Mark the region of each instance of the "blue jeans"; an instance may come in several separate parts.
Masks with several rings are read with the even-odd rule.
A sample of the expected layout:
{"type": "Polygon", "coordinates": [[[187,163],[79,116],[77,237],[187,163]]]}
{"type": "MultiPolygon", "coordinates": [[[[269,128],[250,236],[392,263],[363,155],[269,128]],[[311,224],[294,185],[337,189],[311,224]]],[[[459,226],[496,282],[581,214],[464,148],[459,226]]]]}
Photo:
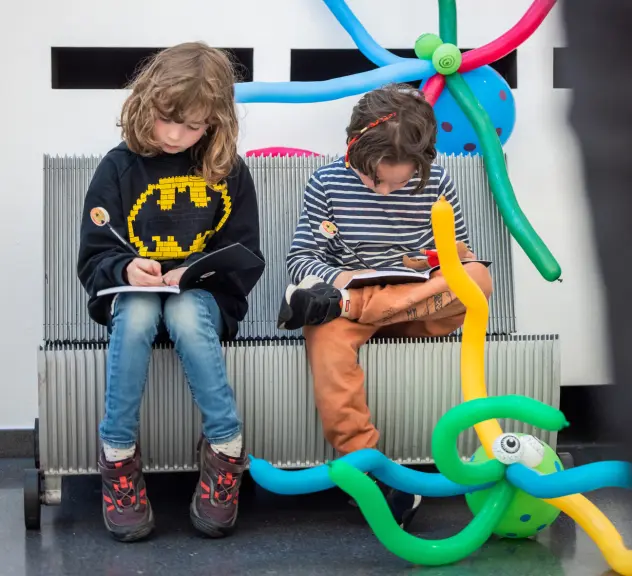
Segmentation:
{"type": "Polygon", "coordinates": [[[208,291],[193,289],[177,295],[161,295],[157,293],[120,293],[114,303],[110,328],[111,334],[107,366],[107,382],[104,418],[100,425],[100,437],[103,442],[115,448],[130,448],[137,440],[140,407],[147,377],[153,344],[162,319],[179,356],[194,399],[202,415],[203,432],[209,442],[218,443],[233,439],[241,433],[242,424],[237,414],[234,396],[229,385],[220,340],[223,329],[223,322],[219,308],[213,296],[208,291]]]}

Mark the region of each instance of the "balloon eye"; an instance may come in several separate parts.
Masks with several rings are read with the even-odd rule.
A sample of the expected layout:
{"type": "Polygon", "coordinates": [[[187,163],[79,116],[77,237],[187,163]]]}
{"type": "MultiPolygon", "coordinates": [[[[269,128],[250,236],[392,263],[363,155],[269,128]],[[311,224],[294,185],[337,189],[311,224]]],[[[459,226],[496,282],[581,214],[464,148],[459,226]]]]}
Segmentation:
{"type": "Polygon", "coordinates": [[[517,437],[508,435],[501,440],[501,449],[506,452],[510,454],[514,454],[519,452],[521,445],[519,440],[517,437]]]}

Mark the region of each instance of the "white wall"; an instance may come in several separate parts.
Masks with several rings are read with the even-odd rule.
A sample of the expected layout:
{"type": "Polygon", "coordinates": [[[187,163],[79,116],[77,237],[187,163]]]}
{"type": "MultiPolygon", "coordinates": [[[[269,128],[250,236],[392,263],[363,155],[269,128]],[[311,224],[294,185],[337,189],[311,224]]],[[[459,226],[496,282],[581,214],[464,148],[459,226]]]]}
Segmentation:
{"type": "MultiPolygon", "coordinates": [[[[320,0],[179,0],[176,10],[169,0],[111,0],[107,2],[25,0],[11,4],[0,43],[0,67],[3,77],[0,104],[3,130],[1,164],[4,193],[0,222],[5,276],[0,285],[0,314],[4,329],[0,331],[0,364],[4,367],[0,384],[0,428],[30,427],[37,411],[36,350],[42,336],[42,193],[41,154],[102,154],[119,142],[116,121],[125,93],[121,91],[55,91],[50,88],[50,46],[165,46],[188,40],[203,39],[213,45],[255,48],[255,80],[288,81],[290,48],[354,47],[320,0]]],[[[518,326],[522,333],[558,332],[562,338],[564,384],[592,384],[609,382],[602,341],[601,289],[594,265],[574,141],[566,126],[567,91],[552,91],[552,47],[564,45],[557,8],[541,28],[519,51],[516,130],[507,146],[513,183],[524,211],[563,265],[564,284],[549,284],[541,279],[519,249],[515,249],[518,326]]],[[[242,107],[241,151],[275,144],[302,147],[324,152],[340,152],[343,147],[343,130],[355,98],[328,103],[303,105],[258,104],[242,107]]],[[[383,0],[349,0],[350,6],[384,47],[412,47],[419,33],[438,30],[436,0],[392,0],[386,12],[383,0]]],[[[529,0],[480,0],[459,2],[459,45],[476,47],[498,36],[513,24],[530,4],[529,0]]]]}

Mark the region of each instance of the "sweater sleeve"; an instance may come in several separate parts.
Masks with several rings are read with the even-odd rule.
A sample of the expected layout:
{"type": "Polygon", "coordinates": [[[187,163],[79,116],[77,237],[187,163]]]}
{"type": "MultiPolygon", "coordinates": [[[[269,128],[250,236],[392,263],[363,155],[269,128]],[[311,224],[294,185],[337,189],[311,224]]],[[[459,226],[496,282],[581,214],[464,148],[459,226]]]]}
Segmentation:
{"type": "Polygon", "coordinates": [[[321,278],[326,282],[332,283],[342,270],[327,263],[328,240],[318,231],[323,220],[330,220],[326,194],[323,186],[315,173],[309,180],[305,190],[302,210],[286,261],[288,272],[293,283],[298,285],[307,275],[315,275],[321,278]]]}
{"type": "Polygon", "coordinates": [[[80,281],[90,296],[94,297],[99,290],[126,284],[125,268],[136,257],[129,249],[125,248],[108,227],[94,224],[90,215],[91,209],[99,207],[105,208],[109,214],[111,226],[124,238],[128,238],[122,206],[118,174],[115,164],[106,156],[96,169],[85,198],[80,229],[80,241],[77,266],[77,272],[80,281]]]}
{"type": "Polygon", "coordinates": [[[444,169],[442,178],[439,187],[439,196],[444,196],[447,201],[451,204],[454,212],[456,240],[464,242],[469,247],[471,246],[468,232],[454,182],[448,172],[444,169]]]}

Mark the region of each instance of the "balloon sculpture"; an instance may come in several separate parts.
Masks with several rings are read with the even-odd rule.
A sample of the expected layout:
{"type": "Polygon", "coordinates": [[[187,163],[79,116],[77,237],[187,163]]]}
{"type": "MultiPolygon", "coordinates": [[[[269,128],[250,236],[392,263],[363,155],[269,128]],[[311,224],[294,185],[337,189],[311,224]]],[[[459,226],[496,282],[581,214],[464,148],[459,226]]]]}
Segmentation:
{"type": "Polygon", "coordinates": [[[482,151],[491,189],[505,225],[543,277],[549,281],[559,280],[561,275],[560,265],[529,222],[518,203],[506,169],[502,147],[512,132],[515,120],[515,110],[511,91],[505,81],[488,65],[510,53],[531,36],[554,6],[556,0],[536,0],[518,23],[498,39],[462,55],[457,46],[456,0],[439,0],[440,22],[440,36],[425,34],[419,37],[415,46],[416,58],[401,58],[378,45],[358,20],[343,0],[323,0],[329,9],[352,38],[362,53],[379,68],[371,71],[326,81],[273,83],[253,82],[236,84],[237,102],[306,103],[328,101],[363,93],[391,82],[405,82],[428,79],[423,88],[427,100],[434,105],[439,127],[437,142],[438,149],[445,153],[469,153],[482,151]],[[450,94],[443,92],[446,85],[450,94]]]}
{"type": "MultiPolygon", "coordinates": [[[[561,411],[524,396],[487,397],[484,375],[484,350],[488,312],[487,300],[460,263],[456,248],[453,210],[443,198],[432,208],[432,224],[446,282],[466,308],[462,340],[461,373],[464,402],[442,416],[433,434],[432,453],[440,474],[421,473],[398,465],[377,450],[361,450],[328,464],[297,472],[282,471],[250,455],[252,478],[266,489],[281,494],[302,494],[339,486],[355,499],[378,539],[392,554],[421,565],[441,565],[459,561],[478,549],[493,533],[508,538],[522,538],[537,534],[553,523],[561,510],[576,521],[597,544],[612,569],[625,576],[632,576],[632,554],[608,519],[580,493],[607,487],[632,488],[632,466],[622,462],[601,462],[565,471],[553,450],[532,435],[504,434],[496,418],[518,419],[545,430],[559,430],[568,425],[561,411]],[[464,494],[475,519],[458,535],[442,540],[423,540],[407,533],[398,527],[379,488],[363,473],[369,471],[384,483],[403,492],[438,497],[464,494]],[[473,425],[482,445],[469,462],[460,460],[456,443],[459,433],[473,425]]],[[[538,28],[557,0],[536,0],[518,23],[498,39],[463,55],[457,47],[456,0],[439,0],[440,35],[422,34],[414,45],[417,58],[401,58],[380,47],[359,22],[343,0],[323,0],[366,57],[379,67],[372,71],[322,82],[246,83],[235,86],[238,102],[306,103],[333,100],[366,92],[388,83],[427,80],[422,88],[438,119],[438,149],[446,153],[482,152],[492,192],[506,226],[544,278],[551,281],[560,279],[561,269],[518,205],[505,165],[502,147],[511,134],[516,117],[510,88],[488,65],[514,50],[538,28]]]]}
{"type": "Polygon", "coordinates": [[[443,197],[432,207],[432,224],[444,275],[450,288],[466,308],[462,339],[461,376],[464,403],[447,412],[439,421],[433,433],[432,454],[440,474],[419,472],[398,465],[378,451],[369,449],[352,453],[325,465],[295,472],[279,470],[265,461],[251,456],[250,472],[256,482],[270,491],[282,494],[302,494],[338,486],[356,501],[378,539],[392,553],[412,563],[424,565],[444,565],[462,560],[482,546],[493,533],[509,538],[523,538],[539,533],[551,524],[562,511],[575,520],[597,544],[612,569],[625,576],[632,576],[632,551],[626,549],[621,536],[602,512],[580,493],[606,487],[632,488],[632,466],[623,462],[601,462],[564,470],[557,456],[551,448],[533,436],[503,433],[496,418],[508,418],[522,421],[544,430],[560,430],[569,424],[559,410],[527,397],[515,395],[487,398],[484,371],[486,325],[488,321],[488,304],[485,296],[463,267],[457,254],[453,208],[443,197]],[[369,472],[387,485],[405,492],[437,497],[464,494],[475,517],[468,526],[455,536],[441,540],[424,540],[407,533],[397,525],[379,488],[364,472],[369,472]],[[462,462],[457,449],[457,436],[473,425],[483,446],[469,462],[462,462]]]}

